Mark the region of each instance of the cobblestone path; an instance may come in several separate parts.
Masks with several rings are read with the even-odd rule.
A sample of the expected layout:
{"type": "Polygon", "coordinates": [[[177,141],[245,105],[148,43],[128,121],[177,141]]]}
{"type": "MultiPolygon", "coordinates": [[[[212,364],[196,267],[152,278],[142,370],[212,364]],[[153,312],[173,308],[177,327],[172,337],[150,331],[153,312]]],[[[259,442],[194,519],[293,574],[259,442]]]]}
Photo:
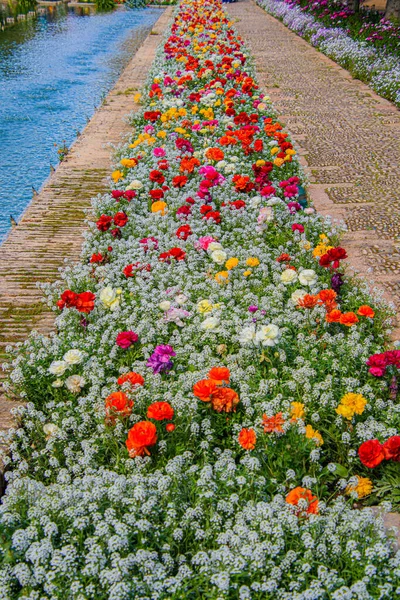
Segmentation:
{"type": "MultiPolygon", "coordinates": [[[[32,329],[45,333],[52,329],[53,316],[41,302],[42,295],[35,282],[47,282],[55,280],[65,259],[78,260],[84,228],[84,209],[90,206],[90,198],[107,188],[107,178],[111,172],[111,162],[112,150],[109,144],[119,144],[122,136],[131,130],[125,116],[136,107],[132,98],[145,81],[159,43],[172,14],[172,7],[163,12],[146,39],[138,39],[138,44],[142,44],[103,103],[74,145],[65,162],[61,163],[40,193],[31,203],[19,223],[0,247],[0,362],[4,355],[5,346],[9,343],[24,340],[32,329]]],[[[0,430],[12,426],[10,410],[13,403],[0,395],[0,430]]]]}
{"type": "Polygon", "coordinates": [[[292,134],[311,182],[309,189],[316,207],[320,212],[344,219],[349,229],[344,241],[353,266],[385,289],[388,298],[394,301],[399,311],[400,303],[400,112],[389,102],[379,97],[369,88],[314,48],[260,8],[251,0],[225,5],[237,28],[255,57],[259,81],[272,100],[281,120],[292,134]]]}

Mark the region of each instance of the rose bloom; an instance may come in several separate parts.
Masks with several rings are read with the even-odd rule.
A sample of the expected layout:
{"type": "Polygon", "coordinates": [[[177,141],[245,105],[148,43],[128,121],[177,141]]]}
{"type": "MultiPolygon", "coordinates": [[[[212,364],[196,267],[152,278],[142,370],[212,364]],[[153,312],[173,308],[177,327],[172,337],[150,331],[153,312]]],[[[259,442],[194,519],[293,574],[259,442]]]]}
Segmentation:
{"type": "Polygon", "coordinates": [[[126,446],[130,457],[133,458],[137,456],[144,456],[145,454],[150,455],[148,448],[156,444],[157,440],[157,431],[155,425],[148,421],[142,421],[137,423],[129,430],[126,442],[126,446]]]}
{"type": "Polygon", "coordinates": [[[248,450],[252,450],[255,448],[256,442],[256,434],[254,430],[250,429],[242,428],[238,436],[238,439],[239,443],[244,449],[248,450]]]}
{"type": "Polygon", "coordinates": [[[171,405],[167,402],[155,402],[148,407],[147,414],[147,418],[152,419],[159,421],[164,420],[172,420],[174,414],[174,410],[171,405]]]}
{"type": "Polygon", "coordinates": [[[127,382],[128,382],[132,385],[143,385],[144,383],[144,378],[139,374],[135,372],[129,372],[120,376],[117,381],[118,385],[121,385],[127,382]]]}
{"type": "Polygon", "coordinates": [[[132,410],[134,403],[125,393],[121,392],[113,392],[106,398],[105,403],[106,414],[107,418],[113,422],[115,422],[115,417],[118,415],[122,417],[129,416],[132,412],[132,410]]]}
{"type": "Polygon", "coordinates": [[[208,373],[208,378],[215,383],[215,384],[219,386],[224,384],[225,383],[229,383],[230,376],[230,372],[228,368],[224,367],[213,367],[208,373]]]}
{"type": "Polygon", "coordinates": [[[205,402],[211,401],[211,397],[213,393],[217,390],[217,386],[215,382],[209,379],[204,379],[197,382],[193,387],[193,393],[196,397],[205,402]]]}
{"type": "Polygon", "coordinates": [[[123,331],[125,332],[120,332],[117,336],[116,340],[116,344],[120,347],[124,349],[127,349],[136,342],[138,341],[138,336],[135,332],[131,331],[123,331]]]}
{"type": "Polygon", "coordinates": [[[229,388],[219,388],[214,392],[212,393],[211,400],[212,405],[213,409],[217,412],[224,412],[228,413],[236,410],[236,406],[239,402],[239,398],[237,393],[233,389],[229,388]]]}
{"type": "Polygon", "coordinates": [[[388,439],[383,445],[383,449],[386,460],[392,460],[396,462],[400,462],[400,436],[396,435],[388,439]]]}
{"type": "Polygon", "coordinates": [[[311,491],[305,488],[300,487],[296,487],[287,494],[286,498],[286,502],[291,505],[298,506],[299,501],[302,499],[306,500],[308,504],[306,511],[307,514],[318,514],[318,501],[317,497],[313,496],[311,491]]]}
{"type": "Polygon", "coordinates": [[[377,439],[373,439],[365,442],[361,444],[358,451],[359,457],[362,463],[367,467],[372,469],[379,465],[385,458],[385,454],[383,445],[377,439]]]}

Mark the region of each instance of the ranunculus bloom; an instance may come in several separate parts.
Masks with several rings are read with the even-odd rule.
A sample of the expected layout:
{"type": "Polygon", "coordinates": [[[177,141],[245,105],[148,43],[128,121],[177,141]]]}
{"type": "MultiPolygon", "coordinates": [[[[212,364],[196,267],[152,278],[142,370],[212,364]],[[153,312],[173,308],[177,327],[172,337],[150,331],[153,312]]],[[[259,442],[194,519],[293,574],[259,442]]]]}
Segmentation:
{"type": "Polygon", "coordinates": [[[217,412],[224,412],[228,413],[236,410],[236,406],[239,402],[239,398],[237,393],[233,389],[225,387],[226,388],[218,388],[216,391],[212,393],[211,400],[212,405],[213,409],[217,412]]]}
{"type": "Polygon", "coordinates": [[[117,380],[118,385],[121,385],[127,382],[128,382],[132,385],[143,385],[144,383],[144,378],[139,374],[135,372],[129,372],[120,376],[117,380]]]}
{"type": "Polygon", "coordinates": [[[255,448],[256,442],[256,434],[254,430],[250,429],[242,428],[239,434],[238,439],[239,442],[242,447],[247,450],[252,450],[255,448]]]}
{"type": "Polygon", "coordinates": [[[156,444],[157,440],[157,433],[156,426],[152,423],[148,421],[142,421],[137,423],[129,430],[126,445],[130,457],[150,455],[148,448],[156,444]]]}
{"type": "Polygon", "coordinates": [[[339,322],[344,325],[349,327],[355,324],[359,321],[358,318],[354,312],[346,312],[348,313],[344,313],[340,316],[340,320],[339,322]]]}
{"type": "Polygon", "coordinates": [[[83,292],[78,294],[75,302],[75,306],[79,312],[87,313],[91,312],[94,308],[96,295],[91,292],[87,291],[88,292],[83,292]]]}
{"type": "Polygon", "coordinates": [[[215,382],[208,379],[204,379],[197,382],[193,387],[193,393],[196,397],[205,402],[211,401],[211,397],[213,393],[217,390],[217,386],[215,382]]]}
{"type": "Polygon", "coordinates": [[[386,460],[392,460],[396,462],[400,462],[400,435],[397,435],[390,438],[383,444],[383,448],[384,454],[386,460]]]}
{"type": "Polygon", "coordinates": [[[184,240],[185,241],[192,233],[191,227],[188,225],[183,225],[178,228],[175,235],[180,239],[184,240]]]}
{"type": "Polygon", "coordinates": [[[110,228],[112,221],[113,220],[111,216],[108,216],[103,214],[98,220],[96,223],[96,225],[99,231],[105,232],[106,231],[110,228]]]}
{"type": "Polygon", "coordinates": [[[318,514],[318,500],[316,496],[313,496],[311,491],[305,488],[300,487],[296,487],[287,494],[286,498],[286,502],[291,505],[298,506],[299,501],[302,499],[306,500],[308,504],[306,511],[307,514],[318,514]]]}
{"type": "Polygon", "coordinates": [[[359,457],[361,461],[364,465],[369,468],[374,468],[380,464],[384,460],[385,456],[384,449],[383,445],[377,439],[373,439],[365,442],[361,444],[358,451],[359,457]]]}
{"type": "Polygon", "coordinates": [[[228,368],[224,367],[213,367],[208,373],[208,378],[212,381],[217,385],[221,385],[224,383],[229,383],[230,376],[230,372],[228,368]]]}
{"type": "Polygon", "coordinates": [[[122,227],[125,226],[128,221],[128,216],[123,212],[119,212],[115,214],[114,218],[114,222],[118,227],[122,227]]]}
{"type": "Polygon", "coordinates": [[[148,407],[147,414],[147,418],[157,420],[159,421],[164,420],[171,420],[174,415],[174,410],[168,402],[164,402],[160,401],[161,402],[156,402],[152,404],[148,407]]]}
{"type": "Polygon", "coordinates": [[[363,305],[361,306],[360,306],[357,312],[360,316],[364,316],[368,318],[373,318],[375,315],[375,313],[373,309],[367,305],[363,305]]]}
{"type": "Polygon", "coordinates": [[[136,342],[138,341],[138,336],[135,332],[131,331],[123,331],[125,332],[120,332],[117,336],[116,340],[116,344],[120,347],[124,349],[128,348],[136,342]]]}
{"type": "Polygon", "coordinates": [[[301,233],[305,232],[303,231],[305,230],[303,225],[295,223],[295,224],[292,225],[292,231],[299,231],[301,233]]]}
{"type": "Polygon", "coordinates": [[[110,419],[115,421],[115,418],[117,415],[125,417],[131,415],[134,403],[125,393],[121,392],[114,392],[108,396],[105,401],[106,416],[110,419]]]}

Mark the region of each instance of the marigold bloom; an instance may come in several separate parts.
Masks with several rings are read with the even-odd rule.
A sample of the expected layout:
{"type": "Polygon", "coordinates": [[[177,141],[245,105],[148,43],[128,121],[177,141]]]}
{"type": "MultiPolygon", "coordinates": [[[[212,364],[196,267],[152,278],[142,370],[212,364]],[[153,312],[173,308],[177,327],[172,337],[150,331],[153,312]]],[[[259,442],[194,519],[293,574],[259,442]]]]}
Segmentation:
{"type": "Polygon", "coordinates": [[[132,410],[134,403],[125,393],[121,392],[114,392],[108,396],[105,401],[106,416],[113,421],[115,421],[115,417],[118,415],[123,417],[128,416],[132,413],[132,410]]]}
{"type": "Polygon", "coordinates": [[[363,305],[361,306],[360,306],[357,312],[358,315],[363,316],[369,318],[373,318],[375,315],[375,313],[373,309],[367,305],[363,305]]]}
{"type": "Polygon", "coordinates": [[[358,499],[363,498],[371,494],[373,487],[372,481],[368,478],[357,476],[357,485],[350,485],[346,487],[345,494],[349,495],[355,492],[357,495],[358,499]]]}
{"type": "Polygon", "coordinates": [[[213,381],[218,386],[229,383],[230,377],[230,372],[228,368],[224,367],[214,367],[208,372],[208,376],[209,380],[213,381]]]}
{"type": "Polygon", "coordinates": [[[351,420],[355,413],[356,414],[361,415],[363,412],[368,401],[360,394],[352,393],[347,393],[341,398],[339,406],[335,409],[336,413],[346,418],[347,419],[351,420]]]}
{"type": "Polygon", "coordinates": [[[144,383],[144,378],[139,374],[135,372],[130,372],[124,374],[119,377],[117,381],[118,385],[122,385],[123,383],[128,382],[132,385],[143,385],[144,383]]]}
{"type": "Polygon", "coordinates": [[[256,442],[256,434],[254,430],[252,429],[242,428],[238,436],[238,440],[240,444],[244,449],[248,450],[252,450],[255,448],[256,442]]]}
{"type": "Polygon", "coordinates": [[[155,425],[148,421],[142,421],[137,423],[129,430],[126,445],[130,457],[133,458],[136,456],[144,456],[144,454],[150,455],[148,448],[156,444],[157,440],[157,431],[155,425]]]}
{"type": "Polygon", "coordinates": [[[236,410],[236,406],[239,402],[239,398],[237,393],[233,389],[226,387],[222,388],[218,388],[212,393],[211,400],[213,409],[219,412],[224,412],[228,413],[236,410]]]}
{"type": "Polygon", "coordinates": [[[304,404],[300,402],[292,402],[291,405],[291,418],[294,420],[302,419],[304,417],[305,413],[304,408],[304,404]]]}
{"type": "Polygon", "coordinates": [[[385,458],[384,448],[382,444],[377,439],[373,439],[365,442],[361,444],[358,451],[359,457],[362,463],[367,467],[372,469],[379,465],[385,458]]]}
{"type": "Polygon", "coordinates": [[[298,506],[299,501],[302,499],[306,500],[308,504],[306,511],[307,514],[318,514],[318,498],[315,496],[313,496],[311,490],[305,488],[299,487],[295,488],[288,493],[286,497],[286,502],[291,505],[298,506]]]}
{"type": "Polygon", "coordinates": [[[320,433],[316,430],[315,431],[311,425],[307,425],[306,428],[306,434],[305,434],[307,439],[311,439],[315,441],[318,446],[322,446],[324,442],[322,437],[320,433]]]}
{"type": "Polygon", "coordinates": [[[264,433],[283,433],[282,426],[285,422],[282,416],[282,412],[280,412],[275,415],[269,418],[265,413],[263,416],[262,424],[264,428],[264,433]]]}
{"type": "Polygon", "coordinates": [[[249,257],[246,261],[246,265],[250,267],[255,267],[259,265],[260,263],[259,259],[255,257],[249,257]]]}
{"type": "Polygon", "coordinates": [[[193,387],[193,393],[196,397],[205,402],[211,401],[211,397],[213,393],[217,390],[217,386],[215,382],[208,379],[204,379],[197,382],[193,387]]]}
{"type": "Polygon", "coordinates": [[[172,420],[174,414],[174,410],[168,402],[164,402],[160,401],[161,402],[156,402],[152,404],[148,407],[147,414],[147,419],[153,419],[158,421],[165,420],[172,420]]]}
{"type": "Polygon", "coordinates": [[[342,324],[349,327],[357,323],[359,320],[355,313],[353,312],[346,312],[348,313],[343,313],[340,317],[340,324],[342,324]]]}

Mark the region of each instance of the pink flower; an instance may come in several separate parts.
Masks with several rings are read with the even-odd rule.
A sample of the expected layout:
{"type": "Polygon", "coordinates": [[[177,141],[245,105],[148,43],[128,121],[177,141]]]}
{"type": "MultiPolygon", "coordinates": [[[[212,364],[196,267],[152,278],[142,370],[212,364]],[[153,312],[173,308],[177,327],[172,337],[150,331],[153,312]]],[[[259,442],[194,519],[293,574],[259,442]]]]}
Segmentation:
{"type": "Polygon", "coordinates": [[[292,225],[292,231],[299,231],[301,233],[305,232],[304,231],[304,226],[296,223],[292,225]]]}
{"type": "Polygon", "coordinates": [[[148,134],[152,134],[155,130],[153,126],[151,125],[147,125],[143,127],[144,131],[144,132],[148,134]]]}
{"type": "Polygon", "coordinates": [[[158,158],[161,158],[165,156],[166,154],[165,150],[164,149],[160,147],[157,147],[153,149],[153,155],[158,158]]]}
{"type": "Polygon", "coordinates": [[[123,331],[125,332],[120,332],[117,336],[116,340],[116,344],[120,347],[124,349],[127,349],[136,342],[139,340],[138,336],[135,332],[131,331],[123,331]]]}
{"type": "Polygon", "coordinates": [[[196,249],[201,249],[207,251],[209,244],[216,241],[212,236],[206,236],[199,238],[197,242],[195,244],[196,249]]]}

